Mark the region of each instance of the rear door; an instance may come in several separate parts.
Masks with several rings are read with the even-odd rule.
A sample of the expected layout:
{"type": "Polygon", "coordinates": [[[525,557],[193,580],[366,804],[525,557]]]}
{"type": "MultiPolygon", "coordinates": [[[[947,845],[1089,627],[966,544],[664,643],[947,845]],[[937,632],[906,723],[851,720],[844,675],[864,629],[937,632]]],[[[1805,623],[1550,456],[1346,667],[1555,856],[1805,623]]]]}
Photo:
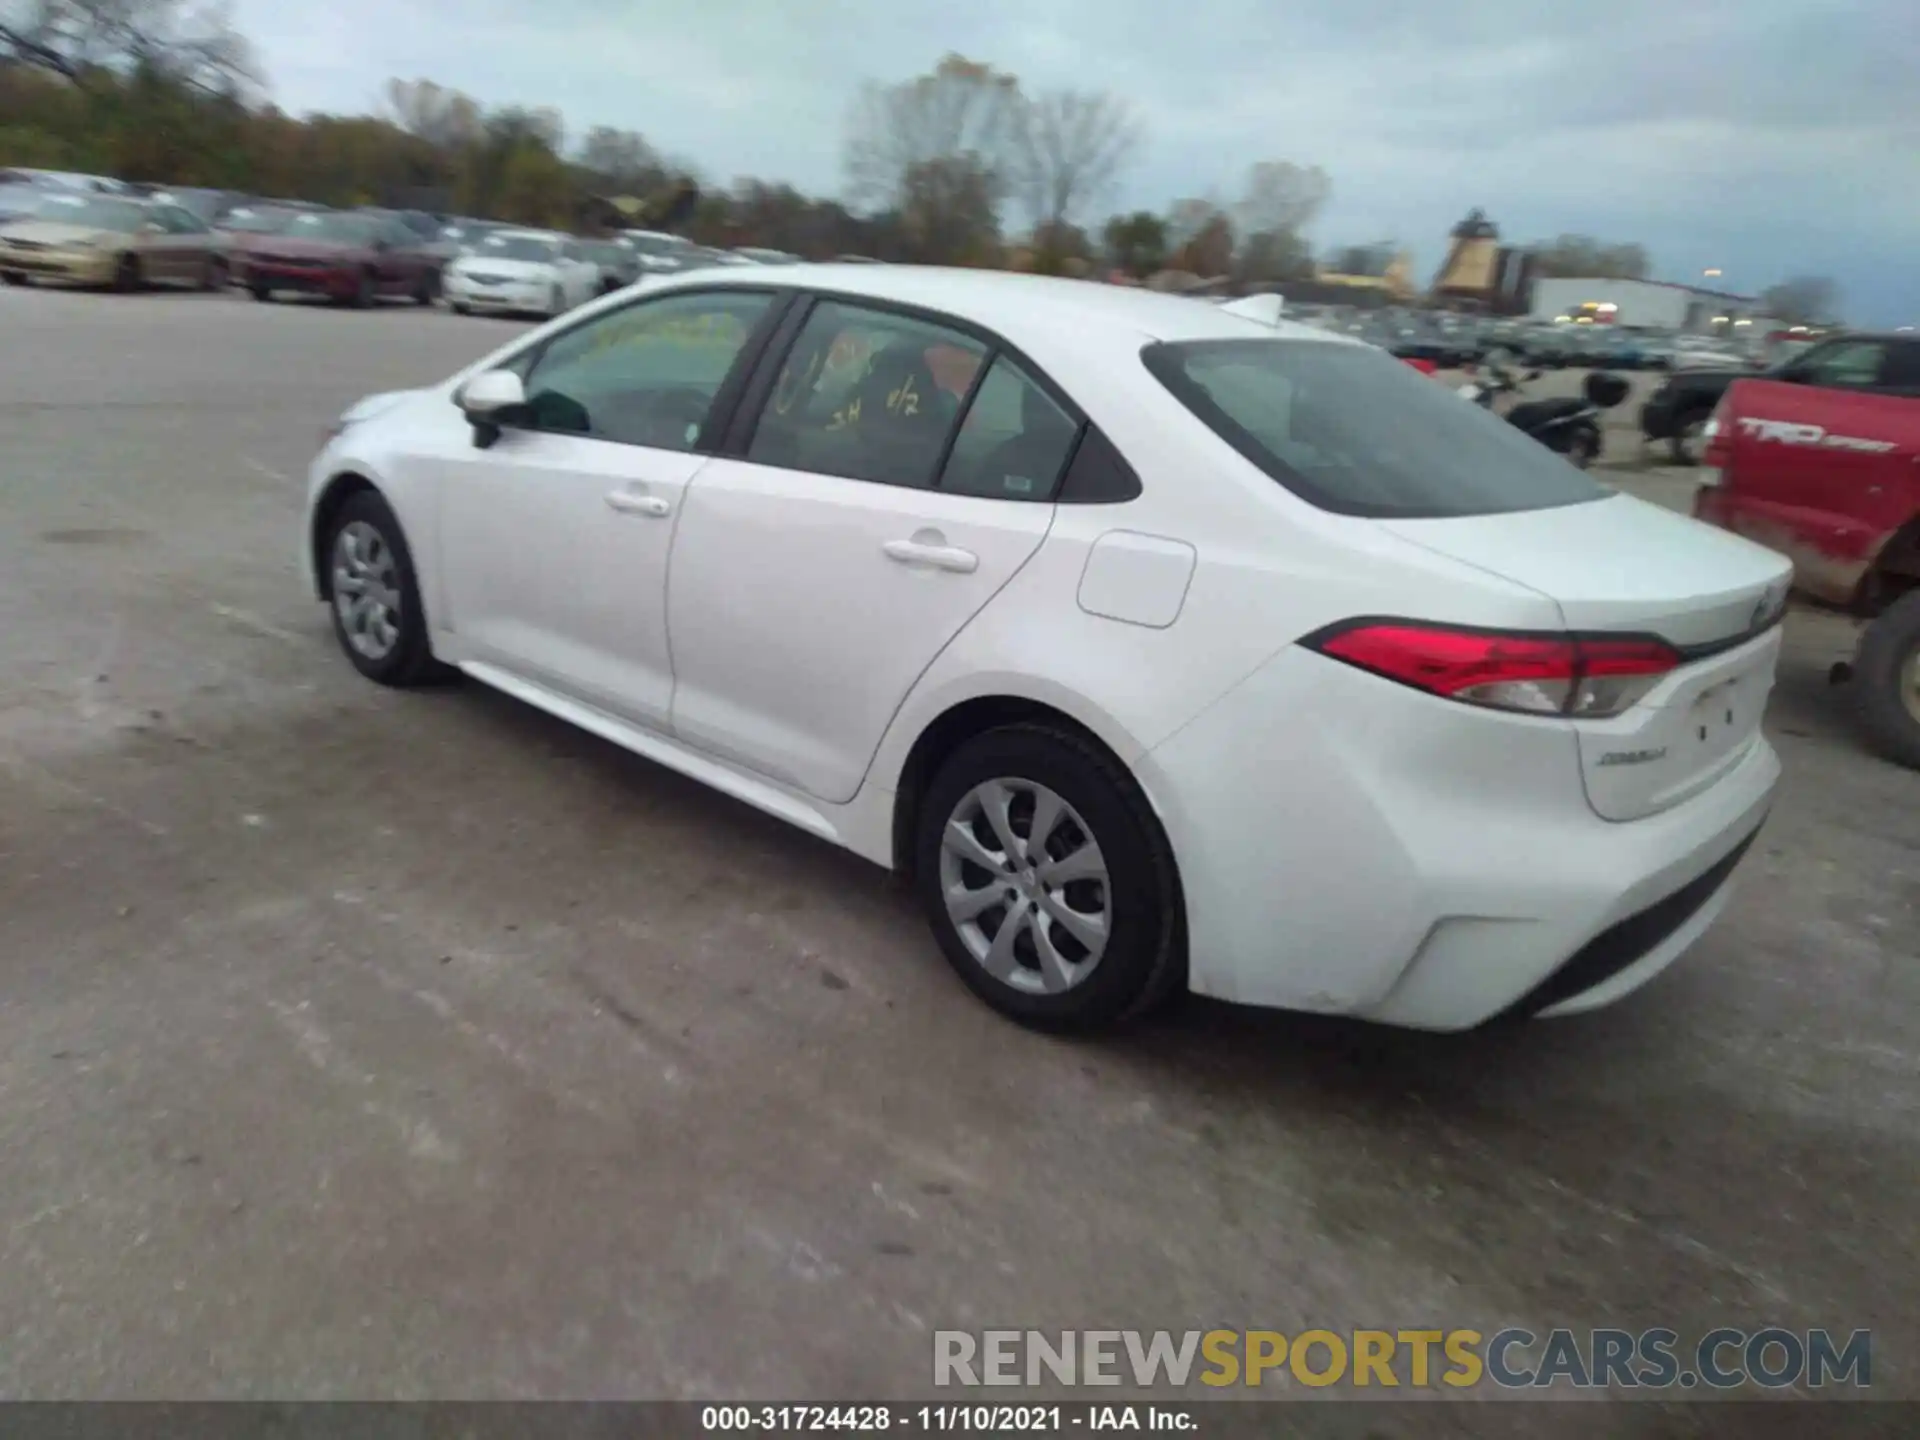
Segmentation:
{"type": "Polygon", "coordinates": [[[709,462],[687,489],[673,551],[667,600],[675,679],[673,722],[678,737],[820,799],[840,804],[854,797],[889,721],[926,667],[1036,552],[1052,520],[1054,489],[1077,434],[1077,419],[984,338],[956,324],[835,300],[814,306],[785,352],[764,364],[724,457],[709,462]]]}

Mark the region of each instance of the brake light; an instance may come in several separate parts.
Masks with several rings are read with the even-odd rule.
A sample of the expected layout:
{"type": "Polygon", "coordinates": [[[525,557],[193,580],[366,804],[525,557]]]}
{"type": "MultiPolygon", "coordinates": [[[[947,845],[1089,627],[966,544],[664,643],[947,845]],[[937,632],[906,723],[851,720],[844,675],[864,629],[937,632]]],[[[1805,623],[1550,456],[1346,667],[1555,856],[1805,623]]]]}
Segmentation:
{"type": "Polygon", "coordinates": [[[1620,714],[1640,700],[1682,661],[1667,643],[1650,637],[1544,635],[1457,629],[1407,621],[1359,621],[1325,631],[1302,642],[1326,656],[1441,697],[1490,708],[1539,715],[1603,718],[1620,714]]]}

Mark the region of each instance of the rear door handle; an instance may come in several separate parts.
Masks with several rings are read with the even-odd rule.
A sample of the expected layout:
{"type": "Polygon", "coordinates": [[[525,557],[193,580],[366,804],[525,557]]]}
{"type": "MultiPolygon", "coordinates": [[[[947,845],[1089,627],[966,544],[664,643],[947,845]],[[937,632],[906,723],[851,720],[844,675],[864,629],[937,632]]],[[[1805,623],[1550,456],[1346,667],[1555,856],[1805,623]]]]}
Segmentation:
{"type": "Polygon", "coordinates": [[[640,515],[651,518],[661,518],[669,515],[671,507],[665,499],[645,494],[639,494],[626,490],[617,490],[606,493],[605,500],[609,507],[620,513],[640,515]]]}
{"type": "Polygon", "coordinates": [[[973,573],[979,566],[978,556],[970,551],[956,547],[908,540],[894,540],[883,543],[882,550],[888,558],[902,564],[923,566],[963,574],[973,573]]]}

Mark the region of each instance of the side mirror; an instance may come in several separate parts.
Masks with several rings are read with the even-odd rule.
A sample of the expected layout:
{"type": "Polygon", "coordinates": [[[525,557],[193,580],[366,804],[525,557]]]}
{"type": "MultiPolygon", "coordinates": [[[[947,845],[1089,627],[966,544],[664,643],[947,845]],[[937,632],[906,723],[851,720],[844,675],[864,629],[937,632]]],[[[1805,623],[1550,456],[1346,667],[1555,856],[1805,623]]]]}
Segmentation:
{"type": "Polygon", "coordinates": [[[467,381],[454,396],[455,402],[473,426],[475,445],[487,449],[497,440],[503,427],[513,423],[524,413],[527,402],[523,382],[519,376],[508,370],[483,371],[467,381]]]}

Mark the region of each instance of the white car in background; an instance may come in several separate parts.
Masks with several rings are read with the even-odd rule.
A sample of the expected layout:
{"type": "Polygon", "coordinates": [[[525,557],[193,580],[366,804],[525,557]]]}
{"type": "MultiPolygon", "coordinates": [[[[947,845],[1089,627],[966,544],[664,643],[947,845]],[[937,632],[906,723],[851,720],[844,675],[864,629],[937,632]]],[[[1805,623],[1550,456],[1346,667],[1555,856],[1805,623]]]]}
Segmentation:
{"type": "Polygon", "coordinates": [[[500,230],[482,236],[444,268],[441,290],[453,311],[462,315],[474,312],[525,313],[559,316],[600,294],[601,269],[575,238],[557,233],[521,230],[500,230]]]}
{"type": "Polygon", "coordinates": [[[815,265],[703,270],[611,295],[424,389],[368,397],[347,412],[312,467],[301,554],[347,659],[371,681],[403,686],[447,665],[877,863],[909,873],[944,956],[974,993],[1012,1018],[1043,1027],[1094,1027],[1143,1011],[1173,989],[1440,1030],[1599,1007],[1641,986],[1700,937],[1726,902],[1729,876],[1761,827],[1781,768],[1760,727],[1780,645],[1789,563],[1763,548],[1600,486],[1526,435],[1375,349],[1275,318],[1271,303],[1213,306],[1138,289],[981,271],[815,265]]]}

